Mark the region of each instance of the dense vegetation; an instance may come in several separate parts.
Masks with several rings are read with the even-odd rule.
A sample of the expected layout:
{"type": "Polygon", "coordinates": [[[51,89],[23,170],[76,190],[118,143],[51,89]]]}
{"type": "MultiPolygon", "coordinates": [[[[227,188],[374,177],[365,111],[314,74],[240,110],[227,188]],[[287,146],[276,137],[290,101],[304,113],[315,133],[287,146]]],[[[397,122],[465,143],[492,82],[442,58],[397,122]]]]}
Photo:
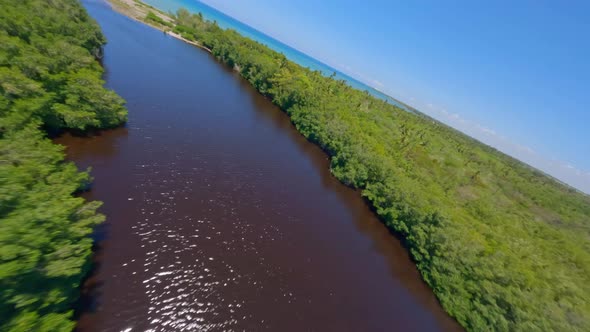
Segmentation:
{"type": "Polygon", "coordinates": [[[173,27],[173,24],[165,20],[158,15],[151,11],[149,11],[144,20],[148,23],[165,27],[169,27],[169,28],[173,27]]]}
{"type": "Polygon", "coordinates": [[[72,318],[72,303],[77,299],[80,281],[87,270],[92,242],[89,236],[95,225],[105,218],[96,212],[100,202],[87,202],[71,195],[88,186],[90,178],[87,172],[79,172],[74,164],[64,161],[63,147],[53,144],[46,136],[45,131],[68,129],[79,131],[117,126],[127,119],[122,99],[112,92],[103,88],[102,69],[96,59],[105,40],[98,26],[76,0],[0,0],[0,103],[0,331],[71,331],[74,325],[72,318]]]}
{"type": "Polygon", "coordinates": [[[298,66],[280,54],[231,30],[223,30],[215,24],[181,9],[175,16],[175,32],[212,50],[213,55],[236,70],[259,91],[288,113],[297,129],[311,141],[321,146],[331,157],[331,172],[345,184],[360,189],[387,226],[402,236],[426,282],[431,286],[445,310],[470,331],[530,331],[538,330],[575,331],[590,331],[590,198],[507,156],[423,115],[406,111],[350,87],[344,82],[298,66]]]}

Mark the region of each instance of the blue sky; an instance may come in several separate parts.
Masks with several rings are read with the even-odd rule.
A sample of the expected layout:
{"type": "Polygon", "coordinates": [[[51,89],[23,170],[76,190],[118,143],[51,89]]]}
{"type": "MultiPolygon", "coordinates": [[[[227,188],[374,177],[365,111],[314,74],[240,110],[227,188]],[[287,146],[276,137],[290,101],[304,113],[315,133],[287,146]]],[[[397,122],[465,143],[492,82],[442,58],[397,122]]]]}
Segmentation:
{"type": "Polygon", "coordinates": [[[370,0],[360,1],[338,0],[306,0],[288,1],[266,0],[202,0],[207,4],[257,29],[417,108],[422,111],[520,159],[531,164],[590,194],[590,112],[588,98],[590,94],[590,1],[402,1],[370,0]]]}

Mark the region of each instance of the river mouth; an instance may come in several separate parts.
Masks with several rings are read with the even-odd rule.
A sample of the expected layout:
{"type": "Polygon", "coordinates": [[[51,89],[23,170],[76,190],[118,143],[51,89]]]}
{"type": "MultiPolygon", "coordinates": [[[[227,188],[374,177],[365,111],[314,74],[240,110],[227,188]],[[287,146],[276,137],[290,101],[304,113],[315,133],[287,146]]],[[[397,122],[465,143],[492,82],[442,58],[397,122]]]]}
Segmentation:
{"type": "Polygon", "coordinates": [[[67,147],[68,158],[83,168],[92,167],[93,188],[83,196],[106,203],[101,209],[108,221],[99,229],[94,272],[84,284],[78,331],[312,330],[368,331],[401,330],[437,331],[458,329],[458,325],[443,312],[431,291],[422,281],[406,251],[379,221],[356,192],[342,185],[330,175],[328,157],[317,147],[305,140],[292,126],[287,116],[258,93],[235,73],[219,64],[207,53],[114,12],[101,1],[83,1],[92,16],[99,22],[109,41],[104,58],[107,85],[127,100],[129,111],[128,126],[89,137],[62,136],[55,141],[67,147]]]}

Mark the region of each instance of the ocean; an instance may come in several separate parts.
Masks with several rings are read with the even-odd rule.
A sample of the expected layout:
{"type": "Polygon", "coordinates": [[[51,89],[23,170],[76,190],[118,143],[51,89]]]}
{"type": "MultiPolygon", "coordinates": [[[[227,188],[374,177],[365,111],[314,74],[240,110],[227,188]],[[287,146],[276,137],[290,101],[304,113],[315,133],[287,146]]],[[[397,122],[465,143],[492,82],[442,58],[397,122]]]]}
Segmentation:
{"type": "Polygon", "coordinates": [[[406,105],[374,88],[346,74],[341,72],[330,66],[259,31],[197,0],[141,0],[145,3],[166,12],[171,12],[175,13],[179,8],[184,8],[193,13],[202,13],[203,17],[212,21],[216,21],[221,28],[228,29],[233,29],[243,35],[269,47],[270,48],[285,55],[288,59],[304,67],[319,71],[328,76],[335,74],[336,78],[346,81],[352,87],[360,90],[369,92],[373,96],[387,101],[390,103],[407,110],[411,111],[406,105]]]}

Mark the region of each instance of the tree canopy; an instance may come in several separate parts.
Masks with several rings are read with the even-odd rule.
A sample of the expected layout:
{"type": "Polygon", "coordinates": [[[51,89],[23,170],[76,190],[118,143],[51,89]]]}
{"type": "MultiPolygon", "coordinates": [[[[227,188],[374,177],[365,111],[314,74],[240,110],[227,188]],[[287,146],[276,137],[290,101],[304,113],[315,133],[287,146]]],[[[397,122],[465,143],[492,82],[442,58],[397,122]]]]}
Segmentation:
{"type": "Polygon", "coordinates": [[[74,164],[64,161],[63,147],[54,144],[48,139],[45,131],[70,130],[82,131],[94,128],[107,128],[117,126],[126,121],[127,113],[122,99],[113,92],[105,89],[101,78],[103,71],[96,58],[101,54],[101,47],[106,41],[98,26],[77,0],[0,0],[0,114],[0,331],[72,331],[74,324],[72,320],[72,304],[78,297],[80,282],[89,268],[92,240],[89,236],[93,228],[105,218],[95,212],[101,202],[88,202],[72,195],[87,187],[91,179],[88,172],[80,172],[74,164]]]}

